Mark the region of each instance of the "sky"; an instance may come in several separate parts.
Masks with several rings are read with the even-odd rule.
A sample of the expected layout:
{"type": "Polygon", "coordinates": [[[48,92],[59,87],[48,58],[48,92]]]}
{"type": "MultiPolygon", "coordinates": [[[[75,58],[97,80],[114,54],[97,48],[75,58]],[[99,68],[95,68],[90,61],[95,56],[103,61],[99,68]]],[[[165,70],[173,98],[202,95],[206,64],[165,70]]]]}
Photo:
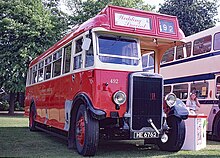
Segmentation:
{"type": "MultiPolygon", "coordinates": [[[[152,5],[156,7],[156,11],[158,11],[159,7],[159,4],[163,4],[165,0],[142,0],[146,3],[152,5]]],[[[64,6],[63,3],[65,0],[61,0],[61,8],[64,12],[68,10],[67,7],[64,6]]],[[[218,9],[218,15],[219,13],[218,17],[220,20],[220,6],[218,9]]],[[[217,25],[220,25],[220,22],[218,22],[217,25]]],[[[219,3],[220,5],[220,0],[219,3]]]]}

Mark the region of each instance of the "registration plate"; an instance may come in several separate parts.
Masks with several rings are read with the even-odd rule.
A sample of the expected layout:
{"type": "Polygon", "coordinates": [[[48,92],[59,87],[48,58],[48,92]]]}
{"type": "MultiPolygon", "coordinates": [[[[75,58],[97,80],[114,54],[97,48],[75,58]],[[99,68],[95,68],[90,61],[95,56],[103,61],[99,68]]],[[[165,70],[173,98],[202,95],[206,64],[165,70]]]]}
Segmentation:
{"type": "Polygon", "coordinates": [[[150,131],[146,132],[134,132],[134,138],[137,138],[135,139],[140,138],[158,138],[159,136],[157,132],[155,131],[151,132],[153,131],[150,132],[150,131]]]}

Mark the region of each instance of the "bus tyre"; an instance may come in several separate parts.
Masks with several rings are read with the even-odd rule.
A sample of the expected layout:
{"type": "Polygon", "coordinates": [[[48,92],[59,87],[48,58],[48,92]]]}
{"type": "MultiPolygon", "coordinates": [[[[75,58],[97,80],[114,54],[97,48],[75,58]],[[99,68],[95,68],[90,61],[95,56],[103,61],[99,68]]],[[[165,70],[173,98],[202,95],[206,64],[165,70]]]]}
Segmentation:
{"type": "Polygon", "coordinates": [[[215,121],[214,126],[214,140],[220,141],[220,117],[215,121]]]}
{"type": "Polygon", "coordinates": [[[182,147],[185,139],[185,122],[182,120],[174,116],[173,115],[171,119],[170,117],[167,121],[168,125],[170,129],[169,129],[167,134],[168,136],[168,141],[166,143],[162,143],[161,140],[159,140],[158,145],[161,150],[166,151],[175,152],[179,151],[182,147]]]}
{"type": "Polygon", "coordinates": [[[36,116],[36,112],[33,105],[32,105],[30,109],[29,116],[29,127],[30,131],[36,131],[37,129],[36,128],[36,124],[35,120],[36,116]]]}
{"type": "Polygon", "coordinates": [[[77,113],[75,127],[75,132],[76,148],[79,154],[83,155],[84,156],[94,156],[96,152],[98,146],[99,138],[99,122],[93,118],[91,116],[86,109],[86,106],[84,105],[80,105],[80,106],[77,113]]]}

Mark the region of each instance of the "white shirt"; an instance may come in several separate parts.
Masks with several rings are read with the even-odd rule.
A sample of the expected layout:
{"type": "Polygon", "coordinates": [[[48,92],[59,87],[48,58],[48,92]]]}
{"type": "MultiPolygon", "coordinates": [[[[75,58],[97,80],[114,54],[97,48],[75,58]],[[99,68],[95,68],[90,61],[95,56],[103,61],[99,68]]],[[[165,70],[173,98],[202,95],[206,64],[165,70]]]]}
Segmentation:
{"type": "Polygon", "coordinates": [[[196,111],[196,101],[188,99],[186,102],[186,105],[190,108],[188,109],[192,110],[196,111]]]}

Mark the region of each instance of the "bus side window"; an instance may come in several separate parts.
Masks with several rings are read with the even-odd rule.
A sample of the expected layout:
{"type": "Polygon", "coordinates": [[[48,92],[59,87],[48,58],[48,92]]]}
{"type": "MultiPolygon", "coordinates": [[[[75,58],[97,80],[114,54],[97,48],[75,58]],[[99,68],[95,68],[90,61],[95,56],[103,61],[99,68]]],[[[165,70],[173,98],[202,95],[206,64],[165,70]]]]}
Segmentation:
{"type": "Polygon", "coordinates": [[[196,91],[197,97],[201,99],[204,99],[208,97],[208,82],[198,82],[196,83],[192,83],[191,86],[191,92],[194,91],[196,91]]]}
{"type": "Polygon", "coordinates": [[[74,65],[73,69],[76,70],[74,69],[78,69],[82,67],[82,48],[83,38],[79,38],[81,39],[76,40],[75,44],[75,48],[74,61],[74,65]]]}
{"type": "Polygon", "coordinates": [[[174,59],[174,47],[169,49],[164,53],[162,60],[161,59],[161,64],[175,60],[174,59]]]}
{"type": "Polygon", "coordinates": [[[28,84],[29,86],[32,82],[32,77],[33,73],[32,72],[32,68],[30,68],[29,71],[28,84]]]}
{"type": "Polygon", "coordinates": [[[154,62],[155,60],[154,53],[151,53],[149,56],[149,67],[152,66],[154,67],[154,62]]]}
{"type": "Polygon", "coordinates": [[[212,43],[211,39],[211,35],[209,36],[208,36],[195,40],[193,44],[194,45],[193,48],[193,55],[196,55],[205,53],[211,51],[211,43],[212,43]]]}
{"type": "Polygon", "coordinates": [[[52,76],[55,77],[60,75],[61,73],[61,67],[62,53],[61,49],[59,50],[53,54],[53,71],[52,76]]]}
{"type": "Polygon", "coordinates": [[[64,52],[63,63],[63,74],[66,73],[68,73],[70,70],[70,65],[71,55],[71,51],[72,43],[69,44],[69,45],[64,48],[64,52]]]}
{"type": "Polygon", "coordinates": [[[51,68],[52,62],[51,64],[52,60],[52,56],[51,56],[45,59],[45,69],[44,80],[50,79],[51,77],[51,68]]]}
{"type": "Polygon", "coordinates": [[[44,61],[43,61],[39,63],[38,66],[38,77],[37,81],[39,82],[43,81],[43,73],[44,61]]]}
{"type": "Polygon", "coordinates": [[[169,84],[168,86],[164,86],[164,96],[165,96],[171,92],[171,86],[169,84]]]}
{"type": "Polygon", "coordinates": [[[143,68],[147,68],[148,66],[148,59],[149,55],[147,54],[145,55],[143,55],[142,58],[142,66],[143,68]]]}
{"type": "Polygon", "coordinates": [[[217,32],[214,36],[214,50],[220,50],[220,31],[218,34],[217,32]]]}
{"type": "Polygon", "coordinates": [[[218,96],[220,93],[220,77],[217,77],[216,82],[216,96],[217,100],[218,98],[217,94],[218,96]]]}
{"type": "Polygon", "coordinates": [[[88,51],[86,51],[85,67],[89,67],[94,65],[94,60],[93,47],[92,42],[88,51]]]}
{"type": "Polygon", "coordinates": [[[36,64],[33,68],[32,75],[32,84],[37,82],[37,66],[36,64]]]}
{"type": "Polygon", "coordinates": [[[179,85],[174,85],[173,88],[173,92],[177,97],[178,98],[183,99],[187,99],[188,95],[188,84],[177,84],[179,85]]]}

